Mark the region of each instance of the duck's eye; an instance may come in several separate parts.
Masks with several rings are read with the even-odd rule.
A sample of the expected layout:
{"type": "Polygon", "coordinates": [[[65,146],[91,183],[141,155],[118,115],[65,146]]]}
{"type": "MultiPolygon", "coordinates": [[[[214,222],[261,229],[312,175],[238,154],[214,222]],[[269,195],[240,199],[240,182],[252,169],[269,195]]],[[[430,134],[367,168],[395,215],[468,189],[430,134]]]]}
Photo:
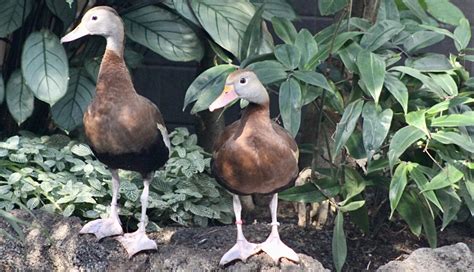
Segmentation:
{"type": "Polygon", "coordinates": [[[241,84],[246,84],[247,82],[246,78],[241,78],[240,81],[241,84]]]}
{"type": "Polygon", "coordinates": [[[98,17],[96,16],[92,16],[92,20],[94,20],[94,21],[98,19],[98,17]]]}

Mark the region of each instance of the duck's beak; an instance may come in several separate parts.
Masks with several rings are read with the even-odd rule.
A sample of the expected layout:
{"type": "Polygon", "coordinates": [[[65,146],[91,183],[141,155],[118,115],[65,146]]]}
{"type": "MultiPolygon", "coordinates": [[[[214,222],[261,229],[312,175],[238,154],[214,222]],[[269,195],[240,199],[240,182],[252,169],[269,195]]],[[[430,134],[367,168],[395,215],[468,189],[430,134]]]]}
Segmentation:
{"type": "Polygon", "coordinates": [[[69,42],[90,34],[86,27],[81,23],[76,27],[76,28],[65,36],[60,39],[61,43],[69,42]]]}
{"type": "Polygon", "coordinates": [[[217,109],[224,107],[234,101],[234,100],[238,98],[238,96],[235,91],[234,86],[235,85],[225,85],[224,89],[220,96],[209,106],[209,110],[212,112],[217,109]]]}

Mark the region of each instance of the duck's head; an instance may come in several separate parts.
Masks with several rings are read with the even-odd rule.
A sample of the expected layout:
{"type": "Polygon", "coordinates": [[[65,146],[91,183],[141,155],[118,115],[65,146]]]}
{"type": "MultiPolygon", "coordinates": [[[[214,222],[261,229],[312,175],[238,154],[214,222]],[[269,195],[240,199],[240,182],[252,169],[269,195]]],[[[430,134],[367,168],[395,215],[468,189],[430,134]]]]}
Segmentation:
{"type": "Polygon", "coordinates": [[[76,28],[61,39],[61,43],[73,41],[84,36],[89,35],[98,35],[103,36],[108,39],[110,38],[123,39],[123,23],[120,17],[116,11],[112,8],[107,6],[99,6],[91,9],[86,12],[83,17],[80,23],[76,28]]]}
{"type": "Polygon", "coordinates": [[[269,98],[267,91],[254,72],[249,70],[238,70],[228,75],[225,84],[224,89],[221,94],[209,107],[209,109],[211,112],[217,109],[224,107],[239,98],[241,98],[255,104],[268,104],[269,98]]]}

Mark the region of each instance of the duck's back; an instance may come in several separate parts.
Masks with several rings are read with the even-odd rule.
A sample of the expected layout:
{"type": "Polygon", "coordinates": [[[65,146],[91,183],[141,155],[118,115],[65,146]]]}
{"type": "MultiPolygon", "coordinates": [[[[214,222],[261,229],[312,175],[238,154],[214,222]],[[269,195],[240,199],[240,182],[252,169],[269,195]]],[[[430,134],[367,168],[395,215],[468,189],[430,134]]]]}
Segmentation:
{"type": "Polygon", "coordinates": [[[122,58],[110,51],[106,51],[101,66],[98,79],[95,98],[89,106],[84,116],[84,125],[86,136],[90,145],[98,159],[110,167],[136,171],[144,175],[162,166],[168,158],[168,149],[159,126],[164,127],[164,123],[158,108],[150,101],[135,92],[127,69],[122,58]]]}

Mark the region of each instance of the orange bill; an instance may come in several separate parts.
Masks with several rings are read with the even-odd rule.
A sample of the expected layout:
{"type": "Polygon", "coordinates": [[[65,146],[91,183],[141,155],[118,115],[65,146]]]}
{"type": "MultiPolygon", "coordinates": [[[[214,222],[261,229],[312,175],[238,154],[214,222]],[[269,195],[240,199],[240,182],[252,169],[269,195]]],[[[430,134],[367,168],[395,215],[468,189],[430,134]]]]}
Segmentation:
{"type": "Polygon", "coordinates": [[[209,110],[212,112],[217,109],[224,107],[232,102],[238,98],[238,96],[235,91],[233,85],[225,85],[224,89],[220,96],[209,106],[209,110]]]}

